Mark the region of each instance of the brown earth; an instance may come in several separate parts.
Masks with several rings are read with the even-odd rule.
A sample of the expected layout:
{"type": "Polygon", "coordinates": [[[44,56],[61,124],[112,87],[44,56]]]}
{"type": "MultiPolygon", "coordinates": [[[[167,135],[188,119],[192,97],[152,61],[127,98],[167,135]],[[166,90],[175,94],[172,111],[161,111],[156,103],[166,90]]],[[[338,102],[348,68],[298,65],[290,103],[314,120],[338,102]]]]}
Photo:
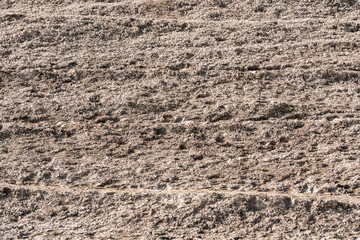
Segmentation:
{"type": "Polygon", "coordinates": [[[355,0],[288,1],[284,0],[209,0],[205,1],[165,0],[122,1],[118,0],[40,0],[30,1],[0,0],[0,239],[310,239],[360,239],[360,100],[360,3],[355,0]]]}

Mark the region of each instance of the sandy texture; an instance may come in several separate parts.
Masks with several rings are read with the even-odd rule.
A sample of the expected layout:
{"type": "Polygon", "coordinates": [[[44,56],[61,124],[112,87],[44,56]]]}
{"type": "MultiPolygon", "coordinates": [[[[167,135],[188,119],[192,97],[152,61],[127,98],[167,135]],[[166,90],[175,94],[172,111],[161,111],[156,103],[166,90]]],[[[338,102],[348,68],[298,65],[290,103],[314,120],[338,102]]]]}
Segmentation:
{"type": "Polygon", "coordinates": [[[237,1],[231,0],[146,0],[132,1],[110,0],[40,0],[30,1],[0,0],[0,239],[71,239],[279,239],[360,239],[360,84],[360,3],[355,0],[290,1],[282,0],[237,1]]]}

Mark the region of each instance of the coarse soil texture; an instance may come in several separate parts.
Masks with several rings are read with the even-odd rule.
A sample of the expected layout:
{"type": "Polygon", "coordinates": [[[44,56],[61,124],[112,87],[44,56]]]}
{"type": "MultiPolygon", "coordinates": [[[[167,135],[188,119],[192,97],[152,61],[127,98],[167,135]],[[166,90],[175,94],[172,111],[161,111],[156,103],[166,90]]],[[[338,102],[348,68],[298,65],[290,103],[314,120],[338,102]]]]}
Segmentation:
{"type": "Polygon", "coordinates": [[[302,1],[274,0],[57,0],[0,0],[0,239],[311,239],[360,239],[360,3],[356,0],[307,0],[302,1]]]}

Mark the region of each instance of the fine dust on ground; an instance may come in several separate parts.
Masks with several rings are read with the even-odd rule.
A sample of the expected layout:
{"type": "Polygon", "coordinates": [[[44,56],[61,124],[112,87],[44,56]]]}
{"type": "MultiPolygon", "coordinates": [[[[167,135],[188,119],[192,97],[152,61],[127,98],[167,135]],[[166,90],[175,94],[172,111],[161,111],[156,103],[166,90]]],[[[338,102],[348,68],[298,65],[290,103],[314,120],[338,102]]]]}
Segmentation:
{"type": "Polygon", "coordinates": [[[293,239],[324,238],[355,239],[360,238],[360,24],[360,3],[356,0],[287,1],[283,0],[203,0],[132,0],[42,0],[30,1],[0,0],[0,239],[237,239],[293,239]]]}

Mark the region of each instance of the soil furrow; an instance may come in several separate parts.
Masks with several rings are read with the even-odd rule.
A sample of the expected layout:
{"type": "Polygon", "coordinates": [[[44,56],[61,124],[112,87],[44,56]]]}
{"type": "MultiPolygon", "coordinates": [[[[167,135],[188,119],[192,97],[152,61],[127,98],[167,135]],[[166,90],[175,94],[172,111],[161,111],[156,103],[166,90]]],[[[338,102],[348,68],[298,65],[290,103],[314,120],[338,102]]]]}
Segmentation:
{"type": "Polygon", "coordinates": [[[75,21],[83,20],[87,21],[92,20],[122,20],[143,21],[155,23],[163,23],[164,21],[172,23],[174,22],[181,23],[197,23],[208,27],[208,24],[224,26],[224,24],[228,24],[231,26],[235,26],[241,24],[247,24],[252,25],[267,24],[274,25],[282,24],[289,28],[294,25],[303,24],[325,24],[323,25],[332,24],[345,24],[349,23],[357,25],[360,21],[360,20],[349,18],[350,19],[322,18],[308,18],[286,19],[278,19],[274,18],[272,19],[252,20],[237,18],[232,19],[220,20],[202,20],[189,18],[179,17],[168,18],[162,17],[142,17],[137,15],[117,16],[107,15],[85,14],[56,14],[49,12],[40,12],[36,14],[30,14],[26,12],[13,12],[6,10],[0,11],[4,16],[11,15],[20,15],[24,18],[26,18],[33,21],[51,18],[67,18],[68,20],[75,21]]]}
{"type": "Polygon", "coordinates": [[[5,187],[12,189],[28,189],[34,191],[51,191],[67,193],[67,192],[71,193],[90,192],[109,193],[122,194],[189,194],[213,194],[236,195],[265,196],[270,197],[286,197],[293,198],[320,201],[318,200],[329,201],[337,201],[347,203],[355,203],[360,204],[360,196],[358,197],[346,195],[337,195],[311,194],[291,192],[287,192],[283,193],[279,192],[268,192],[248,191],[226,190],[197,189],[167,189],[163,190],[157,189],[131,189],[121,190],[113,188],[77,187],[55,186],[25,185],[2,183],[0,183],[0,186],[5,187]]]}

